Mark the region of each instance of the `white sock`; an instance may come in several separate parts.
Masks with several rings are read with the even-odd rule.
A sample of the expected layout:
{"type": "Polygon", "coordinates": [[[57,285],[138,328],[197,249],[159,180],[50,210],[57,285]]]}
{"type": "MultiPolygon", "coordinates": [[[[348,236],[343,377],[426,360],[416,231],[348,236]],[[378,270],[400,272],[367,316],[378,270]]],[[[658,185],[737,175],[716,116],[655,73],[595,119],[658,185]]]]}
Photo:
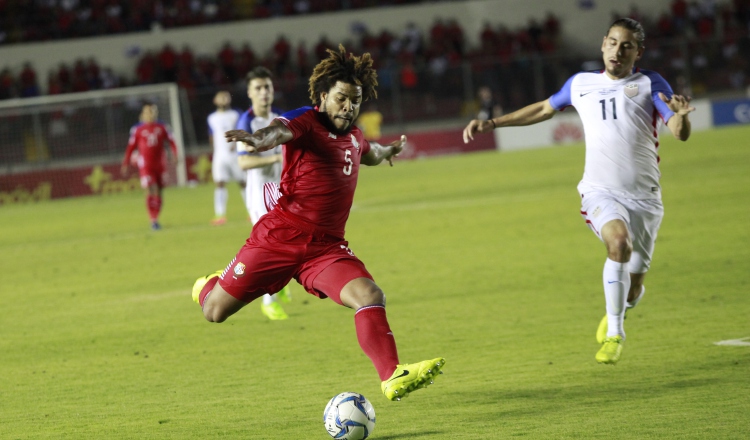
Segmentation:
{"type": "Polygon", "coordinates": [[[263,304],[266,305],[276,302],[275,293],[273,296],[267,293],[263,295],[263,304]]]}
{"type": "Polygon", "coordinates": [[[621,335],[624,339],[625,335],[623,325],[626,301],[630,286],[630,275],[627,268],[628,264],[616,262],[608,258],[604,264],[603,275],[603,282],[608,320],[608,326],[607,337],[621,335]]]}
{"type": "Polygon", "coordinates": [[[228,192],[225,187],[219,188],[218,186],[215,190],[214,199],[214,203],[215,213],[216,217],[221,217],[225,216],[228,197],[228,192]]]}
{"type": "Polygon", "coordinates": [[[245,188],[245,192],[244,197],[246,207],[249,217],[252,217],[251,198],[251,191],[249,183],[245,188]]]}
{"type": "Polygon", "coordinates": [[[645,285],[643,285],[640,293],[632,302],[628,301],[626,304],[627,309],[629,309],[633,308],[638,304],[645,294],[646,288],[645,290],[645,285]]]}

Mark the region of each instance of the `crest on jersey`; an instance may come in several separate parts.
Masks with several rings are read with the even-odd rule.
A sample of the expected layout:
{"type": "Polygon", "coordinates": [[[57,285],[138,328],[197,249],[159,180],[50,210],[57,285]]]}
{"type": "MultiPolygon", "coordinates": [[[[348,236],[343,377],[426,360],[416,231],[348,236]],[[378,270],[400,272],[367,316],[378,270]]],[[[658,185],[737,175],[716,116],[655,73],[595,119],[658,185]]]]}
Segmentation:
{"type": "Polygon", "coordinates": [[[354,135],[352,134],[350,134],[351,139],[352,143],[356,150],[360,149],[359,148],[359,144],[354,135]]]}
{"type": "Polygon", "coordinates": [[[635,97],[638,93],[638,84],[632,83],[625,85],[624,89],[624,93],[627,97],[631,98],[635,97]]]}
{"type": "Polygon", "coordinates": [[[245,273],[246,266],[241,262],[240,262],[234,267],[233,271],[236,277],[242,277],[245,273]]]}

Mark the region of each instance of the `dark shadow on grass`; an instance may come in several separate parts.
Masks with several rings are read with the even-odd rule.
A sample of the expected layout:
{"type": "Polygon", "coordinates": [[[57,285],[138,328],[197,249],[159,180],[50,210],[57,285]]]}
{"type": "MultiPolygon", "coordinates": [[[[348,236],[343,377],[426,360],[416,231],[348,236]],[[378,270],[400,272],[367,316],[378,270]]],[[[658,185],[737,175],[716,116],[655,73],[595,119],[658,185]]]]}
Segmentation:
{"type": "Polygon", "coordinates": [[[445,431],[423,431],[425,432],[413,433],[406,433],[402,434],[390,435],[382,437],[377,435],[377,439],[382,440],[393,440],[409,438],[409,439],[416,438],[428,438],[434,435],[445,434],[445,431]]]}
{"type": "Polygon", "coordinates": [[[488,388],[478,391],[454,393],[453,400],[458,403],[466,401],[483,408],[483,411],[478,411],[472,416],[466,416],[484,421],[489,414],[501,420],[506,419],[556,413],[566,409],[567,405],[560,405],[560,402],[567,402],[580,407],[598,407],[611,404],[614,395],[618,401],[638,401],[643,398],[647,386],[649,399],[682,392],[687,389],[711,388],[726,381],[716,377],[705,378],[685,378],[665,380],[660,383],[629,383],[611,384],[604,388],[597,386],[555,386],[551,384],[537,388],[494,389],[488,388]]]}

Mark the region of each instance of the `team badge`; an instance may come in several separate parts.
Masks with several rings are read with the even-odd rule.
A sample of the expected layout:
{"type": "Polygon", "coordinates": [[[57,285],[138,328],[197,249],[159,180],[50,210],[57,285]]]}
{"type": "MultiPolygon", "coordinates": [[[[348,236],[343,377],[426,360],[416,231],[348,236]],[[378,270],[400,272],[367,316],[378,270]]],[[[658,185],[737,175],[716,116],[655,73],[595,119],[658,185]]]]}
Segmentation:
{"type": "Polygon", "coordinates": [[[242,262],[240,262],[234,267],[233,271],[235,276],[238,277],[244,276],[246,267],[242,262]]]}
{"type": "Polygon", "coordinates": [[[359,148],[359,144],[354,135],[352,134],[350,134],[351,139],[352,143],[356,150],[360,149],[359,148]]]}
{"type": "Polygon", "coordinates": [[[631,98],[635,97],[638,93],[638,84],[632,83],[631,84],[627,84],[624,88],[624,92],[627,97],[631,98]]]}

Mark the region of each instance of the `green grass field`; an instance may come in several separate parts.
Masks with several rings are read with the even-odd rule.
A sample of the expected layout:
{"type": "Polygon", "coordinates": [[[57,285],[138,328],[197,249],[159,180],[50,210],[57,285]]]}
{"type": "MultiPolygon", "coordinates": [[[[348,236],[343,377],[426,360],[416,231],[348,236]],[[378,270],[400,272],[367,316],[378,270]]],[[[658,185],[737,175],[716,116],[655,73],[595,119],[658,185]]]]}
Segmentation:
{"type": "Polygon", "coordinates": [[[0,329],[0,439],[327,439],[321,416],[327,400],[341,391],[357,391],[371,399],[378,417],[373,439],[628,438],[748,438],[750,434],[750,346],[716,346],[713,342],[750,336],[750,126],[697,133],[685,144],[664,136],[661,167],[666,211],[647,284],[648,294],[626,321],[628,340],[618,366],[597,365],[594,333],[605,308],[600,280],[605,248],[581,221],[576,186],[583,169],[583,146],[578,146],[500,154],[493,152],[406,162],[363,170],[347,233],[351,248],[365,263],[388,296],[388,315],[404,362],[445,356],[445,374],[432,386],[396,403],[382,397],[376,372],[357,344],[352,311],[308,295],[294,282],[289,321],[269,322],[254,303],[222,324],[209,324],[189,297],[196,277],[226,266],[251,230],[236,190],[230,192],[229,224],[212,228],[212,187],[166,190],[162,232],[150,232],[141,193],[62,200],[33,205],[0,207],[0,259],[2,314],[0,329]]]}

